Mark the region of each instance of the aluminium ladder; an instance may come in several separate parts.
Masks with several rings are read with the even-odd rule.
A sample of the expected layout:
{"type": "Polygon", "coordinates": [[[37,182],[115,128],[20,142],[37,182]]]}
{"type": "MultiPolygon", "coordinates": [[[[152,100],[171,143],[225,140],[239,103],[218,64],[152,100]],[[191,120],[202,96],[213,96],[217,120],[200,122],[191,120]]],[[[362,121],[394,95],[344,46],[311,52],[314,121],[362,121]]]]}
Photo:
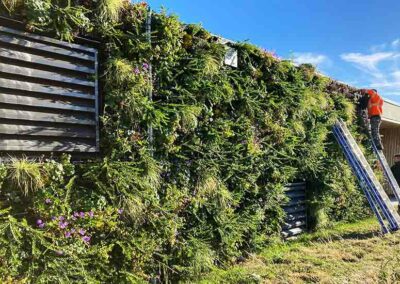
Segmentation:
{"type": "Polygon", "coordinates": [[[374,152],[378,159],[382,167],[383,172],[386,179],[396,198],[400,205],[400,189],[398,184],[392,172],[384,154],[382,150],[378,150],[373,140],[371,136],[371,139],[374,152]]]}
{"type": "MultiPolygon", "coordinates": [[[[400,217],[396,210],[393,207],[389,199],[382,186],[376,177],[372,169],[347,127],[343,121],[340,120],[336,122],[333,128],[334,135],[342,149],[359,182],[360,185],[366,196],[369,203],[381,226],[384,233],[392,231],[397,231],[400,227],[400,217]]],[[[383,160],[379,159],[381,163],[383,160]]]]}

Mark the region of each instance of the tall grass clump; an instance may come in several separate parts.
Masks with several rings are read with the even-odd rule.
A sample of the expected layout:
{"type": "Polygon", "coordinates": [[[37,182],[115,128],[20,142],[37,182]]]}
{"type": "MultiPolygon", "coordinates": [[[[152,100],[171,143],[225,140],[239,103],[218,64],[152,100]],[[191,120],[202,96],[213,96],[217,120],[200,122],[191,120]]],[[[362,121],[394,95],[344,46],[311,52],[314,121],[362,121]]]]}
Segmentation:
{"type": "Polygon", "coordinates": [[[8,174],[7,178],[15,189],[20,190],[27,196],[28,195],[35,192],[43,187],[45,183],[45,178],[44,171],[41,164],[34,161],[31,161],[26,158],[18,159],[12,156],[8,170],[8,174]]]}

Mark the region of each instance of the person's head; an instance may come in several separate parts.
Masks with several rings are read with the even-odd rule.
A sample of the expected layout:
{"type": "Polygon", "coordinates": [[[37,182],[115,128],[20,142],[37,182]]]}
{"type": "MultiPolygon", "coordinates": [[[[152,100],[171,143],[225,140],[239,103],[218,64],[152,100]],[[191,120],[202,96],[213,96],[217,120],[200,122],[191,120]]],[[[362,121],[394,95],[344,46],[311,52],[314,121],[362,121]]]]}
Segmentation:
{"type": "Polygon", "coordinates": [[[371,89],[367,90],[367,93],[370,97],[376,94],[377,94],[377,90],[375,89],[371,89]]]}
{"type": "Polygon", "coordinates": [[[395,164],[396,163],[400,163],[400,152],[398,155],[397,153],[394,157],[395,164]]]}

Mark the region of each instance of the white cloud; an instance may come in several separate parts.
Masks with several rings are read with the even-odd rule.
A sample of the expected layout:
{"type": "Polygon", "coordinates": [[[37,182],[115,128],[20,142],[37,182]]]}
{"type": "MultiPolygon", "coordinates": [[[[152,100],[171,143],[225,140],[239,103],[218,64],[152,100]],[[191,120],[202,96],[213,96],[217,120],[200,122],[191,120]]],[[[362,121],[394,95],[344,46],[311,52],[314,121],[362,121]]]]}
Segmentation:
{"type": "Polygon", "coordinates": [[[397,70],[391,73],[391,74],[395,80],[400,82],[400,70],[397,70]]]}
{"type": "Polygon", "coordinates": [[[387,43],[383,43],[383,44],[374,45],[370,47],[370,51],[376,53],[374,52],[379,52],[384,51],[387,47],[388,46],[387,43]]]}
{"type": "Polygon", "coordinates": [[[293,62],[297,64],[301,64],[308,63],[316,66],[320,65],[324,63],[329,63],[330,61],[328,57],[326,55],[313,53],[309,52],[302,53],[298,52],[294,53],[293,54],[293,62]]]}
{"type": "MultiPolygon", "coordinates": [[[[391,91],[389,95],[387,96],[390,97],[394,97],[392,98],[399,97],[400,97],[400,91],[391,91]]],[[[398,102],[398,99],[397,100],[398,102]]]]}
{"type": "Polygon", "coordinates": [[[377,45],[370,48],[370,50],[377,50],[376,52],[368,53],[361,53],[357,52],[345,53],[340,55],[341,59],[351,64],[362,72],[360,72],[355,74],[356,78],[353,78],[360,81],[359,87],[368,88],[375,88],[384,95],[389,96],[396,97],[400,95],[400,52],[398,51],[400,47],[400,38],[386,44],[377,45]]]}
{"type": "Polygon", "coordinates": [[[370,87],[375,88],[381,88],[385,89],[394,88],[400,88],[400,81],[384,81],[382,82],[378,82],[372,83],[371,82],[370,87]]]}
{"type": "Polygon", "coordinates": [[[370,54],[352,53],[346,53],[341,55],[341,58],[346,61],[352,63],[356,65],[356,67],[362,68],[366,68],[369,71],[378,71],[377,67],[380,62],[387,60],[391,60],[396,58],[400,55],[399,54],[392,52],[379,52],[370,54]]]}
{"type": "Polygon", "coordinates": [[[399,38],[391,42],[391,46],[394,48],[400,47],[400,39],[399,38]]]}

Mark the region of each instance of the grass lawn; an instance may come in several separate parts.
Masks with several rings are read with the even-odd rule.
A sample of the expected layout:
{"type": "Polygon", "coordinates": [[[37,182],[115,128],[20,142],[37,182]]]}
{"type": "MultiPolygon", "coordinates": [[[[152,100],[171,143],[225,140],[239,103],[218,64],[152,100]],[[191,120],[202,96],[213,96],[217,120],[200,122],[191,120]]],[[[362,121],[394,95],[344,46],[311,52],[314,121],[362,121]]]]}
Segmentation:
{"type": "Polygon", "coordinates": [[[380,235],[378,223],[373,219],[369,219],[351,224],[341,224],[317,233],[305,234],[298,239],[284,243],[279,243],[269,247],[259,254],[253,256],[245,262],[227,270],[215,270],[197,283],[396,283],[400,282],[400,232],[384,236],[380,235]]]}

